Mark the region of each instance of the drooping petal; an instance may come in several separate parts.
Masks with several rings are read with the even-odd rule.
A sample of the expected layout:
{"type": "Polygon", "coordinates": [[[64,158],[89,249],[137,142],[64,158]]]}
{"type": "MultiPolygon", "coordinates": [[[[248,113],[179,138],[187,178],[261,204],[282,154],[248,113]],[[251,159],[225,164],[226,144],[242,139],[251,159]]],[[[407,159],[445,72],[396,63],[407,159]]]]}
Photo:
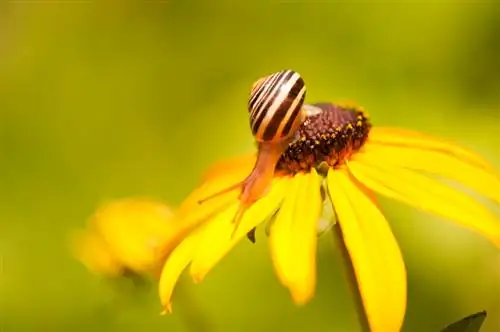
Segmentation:
{"type": "Polygon", "coordinates": [[[171,311],[170,301],[174,287],[181,273],[193,259],[202,236],[212,218],[214,218],[235,206],[239,202],[238,198],[240,191],[235,188],[221,195],[214,195],[243,181],[246,176],[247,169],[244,162],[237,163],[242,167],[237,167],[231,168],[232,161],[223,166],[225,167],[215,166],[204,179],[200,186],[193,191],[182,203],[178,210],[177,220],[178,220],[177,231],[168,244],[170,248],[176,247],[169,256],[163,267],[160,277],[159,288],[160,298],[166,313],[171,311]],[[221,170],[221,174],[217,173],[221,170]]]}
{"type": "Polygon", "coordinates": [[[172,313],[171,299],[175,286],[183,270],[188,266],[192,259],[195,248],[196,248],[200,233],[204,230],[200,228],[184,239],[172,252],[167,259],[162,269],[159,281],[159,295],[164,310],[162,314],[172,313]]]}
{"type": "Polygon", "coordinates": [[[309,301],[314,294],[316,283],[316,260],[317,238],[317,226],[322,210],[322,202],[320,190],[321,179],[314,169],[309,173],[299,173],[295,175],[280,209],[270,229],[270,250],[277,275],[281,282],[289,288],[295,303],[304,304],[309,301]]]}
{"type": "Polygon", "coordinates": [[[409,170],[386,164],[381,160],[377,165],[371,161],[358,159],[348,163],[348,168],[355,178],[371,189],[381,194],[420,209],[454,221],[477,232],[500,247],[500,219],[489,211],[475,199],[462,192],[449,187],[439,181],[409,170]]]}
{"type": "Polygon", "coordinates": [[[294,261],[290,251],[289,239],[291,238],[291,224],[294,217],[294,208],[298,198],[299,188],[301,183],[300,179],[300,175],[296,175],[290,183],[287,193],[277,214],[270,224],[269,231],[269,242],[271,255],[274,267],[279,280],[284,286],[288,287],[291,282],[291,279],[288,272],[293,268],[294,261]]]}
{"type": "Polygon", "coordinates": [[[373,127],[370,132],[369,140],[369,144],[378,144],[418,148],[428,150],[439,151],[453,156],[477,167],[481,167],[491,172],[498,174],[490,164],[484,160],[481,156],[458,145],[443,139],[430,136],[419,132],[406,129],[383,127],[373,127]]]}
{"type": "Polygon", "coordinates": [[[191,266],[191,275],[196,282],[200,282],[213,267],[252,229],[264,221],[277,211],[289,186],[290,178],[286,177],[275,179],[267,195],[261,198],[246,210],[235,233],[233,220],[239,206],[235,204],[208,222],[204,231],[191,266]]]}
{"type": "Polygon", "coordinates": [[[102,237],[87,229],[72,232],[69,237],[69,245],[72,252],[76,259],[80,261],[87,269],[96,274],[108,277],[117,277],[122,274],[124,267],[122,263],[111,251],[102,237]]]}
{"type": "Polygon", "coordinates": [[[480,194],[500,204],[500,177],[496,174],[487,170],[483,167],[478,167],[474,164],[447,154],[434,150],[428,150],[419,148],[374,144],[367,144],[363,153],[355,156],[355,159],[361,161],[365,160],[378,163],[382,160],[386,163],[395,166],[403,167],[436,175],[453,180],[476,191],[480,194]]]}
{"type": "Polygon", "coordinates": [[[172,237],[177,235],[177,225],[173,209],[162,202],[152,199],[138,197],[134,198],[118,199],[103,205],[91,219],[91,227],[102,237],[109,249],[124,266],[138,273],[147,273],[161,264],[172,237]]]}
{"type": "Polygon", "coordinates": [[[343,234],[345,244],[353,266],[365,311],[369,322],[371,331],[378,332],[399,332],[403,324],[406,308],[407,291],[406,282],[406,271],[403,259],[397,243],[385,218],[381,212],[353,181],[355,181],[343,170],[329,172],[327,177],[328,191],[338,217],[338,221],[343,234]]]}
{"type": "Polygon", "coordinates": [[[235,174],[230,173],[208,180],[197,188],[184,200],[179,208],[178,215],[179,224],[178,236],[171,242],[175,244],[193,229],[220,213],[224,210],[238,202],[238,197],[241,191],[237,188],[221,195],[215,197],[211,197],[219,192],[244,180],[241,174],[235,174]]]}
{"type": "Polygon", "coordinates": [[[256,161],[256,154],[247,154],[245,155],[239,156],[229,159],[215,163],[207,169],[202,176],[201,181],[203,183],[214,178],[229,174],[229,173],[236,174],[243,178],[251,172],[254,165],[256,161]]]}
{"type": "Polygon", "coordinates": [[[226,189],[232,187],[242,182],[245,178],[242,174],[229,172],[220,176],[210,178],[195,189],[190,194],[182,203],[179,208],[179,214],[182,215],[185,213],[192,215],[192,209],[203,210],[199,208],[204,206],[204,209],[214,208],[212,206],[217,206],[224,205],[224,202],[234,202],[234,200],[239,194],[239,190],[232,190],[220,195],[215,195],[222,192],[226,189]]]}

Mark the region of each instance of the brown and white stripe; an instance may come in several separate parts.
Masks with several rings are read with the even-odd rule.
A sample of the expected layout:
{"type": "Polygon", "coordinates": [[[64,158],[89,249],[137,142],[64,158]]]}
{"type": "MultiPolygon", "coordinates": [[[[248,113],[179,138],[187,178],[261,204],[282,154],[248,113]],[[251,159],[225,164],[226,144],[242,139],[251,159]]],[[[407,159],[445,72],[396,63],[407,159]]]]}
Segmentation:
{"type": "Polygon", "coordinates": [[[291,137],[300,125],[302,120],[301,109],[305,98],[306,90],[305,83],[299,73],[291,70],[284,70],[259,79],[256,83],[255,82],[250,95],[248,107],[249,107],[251,130],[256,140],[260,142],[275,142],[282,141],[287,138],[291,137]]]}

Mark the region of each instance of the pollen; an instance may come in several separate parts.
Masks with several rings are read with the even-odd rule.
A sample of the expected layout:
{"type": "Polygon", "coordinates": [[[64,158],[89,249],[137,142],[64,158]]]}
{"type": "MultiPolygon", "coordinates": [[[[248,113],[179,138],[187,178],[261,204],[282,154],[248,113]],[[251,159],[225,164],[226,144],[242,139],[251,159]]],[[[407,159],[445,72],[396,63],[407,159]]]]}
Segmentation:
{"type": "Polygon", "coordinates": [[[333,168],[340,166],[363,146],[367,139],[371,126],[366,113],[360,108],[353,106],[342,106],[330,103],[317,103],[313,105],[322,109],[322,112],[316,115],[308,117],[298,129],[298,138],[291,143],[278,162],[276,170],[283,174],[293,174],[305,171],[309,171],[313,168],[317,168],[322,164],[326,164],[333,168]]]}

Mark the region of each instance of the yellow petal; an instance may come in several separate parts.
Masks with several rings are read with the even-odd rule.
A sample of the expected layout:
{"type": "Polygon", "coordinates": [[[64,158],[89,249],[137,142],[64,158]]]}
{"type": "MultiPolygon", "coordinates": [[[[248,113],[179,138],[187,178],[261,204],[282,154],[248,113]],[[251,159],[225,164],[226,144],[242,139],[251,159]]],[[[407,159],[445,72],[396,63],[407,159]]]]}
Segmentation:
{"type": "Polygon", "coordinates": [[[494,173],[498,174],[491,165],[484,160],[481,156],[458,145],[440,138],[433,137],[422,133],[405,129],[382,127],[373,127],[370,132],[369,141],[370,144],[379,144],[418,148],[420,149],[437,151],[449,154],[466,162],[494,173]]]}
{"type": "Polygon", "coordinates": [[[252,229],[264,221],[274,213],[279,207],[281,203],[289,184],[290,178],[277,178],[274,181],[268,194],[253,204],[245,213],[239,226],[232,237],[235,225],[232,222],[239,204],[234,204],[228,209],[208,222],[204,231],[191,266],[191,275],[195,281],[200,282],[213,267],[252,229]]]}
{"type": "Polygon", "coordinates": [[[139,273],[148,272],[162,263],[167,245],[177,233],[177,225],[175,221],[175,216],[171,208],[161,202],[145,198],[129,198],[113,201],[101,207],[92,219],[92,226],[105,241],[107,245],[121,263],[128,268],[139,273]]]}
{"type": "Polygon", "coordinates": [[[71,250],[76,259],[80,261],[88,270],[96,274],[108,277],[117,277],[121,275],[123,271],[123,266],[119,260],[112,253],[103,239],[97,234],[88,230],[81,230],[72,233],[69,238],[71,250]]]}
{"type": "Polygon", "coordinates": [[[300,173],[295,175],[280,209],[270,229],[270,250],[277,275],[281,282],[290,289],[294,301],[298,304],[304,304],[310,300],[314,294],[316,283],[316,260],[317,238],[317,226],[322,210],[322,201],[320,191],[321,179],[313,169],[310,173],[300,173]]]}
{"type": "Polygon", "coordinates": [[[214,164],[206,170],[202,177],[201,182],[203,183],[209,180],[231,173],[236,175],[241,178],[246,177],[252,170],[256,161],[256,154],[248,154],[246,155],[238,156],[231,159],[226,160],[218,162],[214,164]]]}
{"type": "Polygon", "coordinates": [[[298,199],[298,192],[301,182],[301,175],[296,175],[289,184],[288,189],[280,208],[269,228],[269,239],[270,251],[274,267],[278,278],[283,285],[288,287],[291,281],[287,273],[293,268],[294,261],[290,251],[290,246],[288,241],[291,237],[291,229],[290,225],[294,217],[294,207],[298,199]]]}
{"type": "MultiPolygon", "coordinates": [[[[222,195],[203,201],[213,195],[244,180],[246,170],[237,169],[220,174],[215,174],[215,171],[229,166],[232,162],[228,162],[224,167],[220,166],[215,166],[205,178],[203,183],[190,194],[182,203],[178,211],[178,228],[176,234],[170,240],[168,244],[172,247],[179,243],[184,237],[198,227],[205,227],[202,224],[228,209],[230,206],[238,203],[239,190],[233,190],[222,195]]],[[[170,293],[166,292],[163,297],[170,299],[170,293]]],[[[185,239],[181,245],[186,246],[185,239]]],[[[182,262],[187,265],[189,262],[182,262]]],[[[195,231],[199,233],[201,229],[195,231]]]]}
{"type": "Polygon", "coordinates": [[[376,145],[368,143],[364,152],[355,156],[355,160],[376,163],[384,163],[399,167],[403,167],[419,171],[422,171],[456,181],[470,188],[500,204],[500,178],[496,175],[482,168],[466,162],[444,153],[438,151],[421,149],[409,147],[376,145]]]}
{"type": "Polygon", "coordinates": [[[338,221],[343,234],[344,242],[350,257],[355,273],[363,304],[370,326],[370,330],[376,332],[399,332],[403,324],[406,308],[407,293],[406,282],[406,271],[401,253],[390,228],[382,213],[364,193],[351,180],[345,171],[329,171],[327,179],[328,191],[338,217],[338,221]]]}
{"type": "Polygon", "coordinates": [[[406,169],[384,164],[383,160],[377,165],[366,160],[355,160],[348,163],[348,169],[359,181],[371,189],[383,195],[403,202],[409,205],[454,221],[477,232],[500,247],[500,220],[477,201],[464,193],[453,189],[438,181],[406,169]]]}
{"type": "Polygon", "coordinates": [[[171,304],[171,300],[174,288],[182,272],[192,260],[193,254],[196,247],[200,232],[203,228],[200,228],[182,241],[172,252],[167,259],[161,272],[159,283],[159,296],[164,310],[163,314],[170,313],[172,312],[171,304]]]}
{"type": "Polygon", "coordinates": [[[236,189],[218,196],[210,198],[213,195],[244,180],[241,174],[228,173],[224,175],[210,179],[194,190],[182,203],[179,209],[178,216],[182,220],[181,227],[189,230],[219,213],[233,204],[237,202],[241,191],[236,189]]]}

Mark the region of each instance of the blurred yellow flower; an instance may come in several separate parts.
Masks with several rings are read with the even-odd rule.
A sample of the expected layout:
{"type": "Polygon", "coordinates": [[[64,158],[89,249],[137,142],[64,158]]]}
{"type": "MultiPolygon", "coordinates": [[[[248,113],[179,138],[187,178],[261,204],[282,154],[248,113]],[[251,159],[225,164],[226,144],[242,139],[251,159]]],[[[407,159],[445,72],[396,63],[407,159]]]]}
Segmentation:
{"type": "Polygon", "coordinates": [[[198,282],[249,232],[263,222],[270,221],[270,251],[278,279],[290,290],[293,300],[298,304],[305,304],[315,293],[316,269],[317,226],[322,210],[322,203],[327,195],[333,206],[354,270],[364,308],[371,330],[384,332],[399,331],[403,323],[406,309],[407,285],[405,265],[398,245],[384,216],[375,201],[374,192],[451,220],[477,232],[499,246],[500,242],[500,223],[497,217],[473,198],[444,184],[441,179],[450,179],[469,187],[498,204],[500,203],[500,182],[498,173],[479,156],[452,143],[408,130],[372,127],[365,113],[360,108],[340,106],[328,103],[317,103],[323,111],[312,117],[299,128],[300,138],[289,145],[277,165],[273,181],[267,193],[246,210],[236,230],[233,218],[240,205],[239,190],[234,190],[199,204],[201,200],[242,181],[254,167],[255,155],[244,156],[217,164],[208,171],[200,184],[180,206],[178,216],[184,232],[189,233],[172,252],[163,266],[159,287],[160,296],[165,312],[171,312],[171,295],[181,273],[189,264],[191,277],[198,282]]]}
{"type": "Polygon", "coordinates": [[[178,235],[174,212],[170,207],[158,201],[145,198],[128,198],[110,202],[101,207],[91,218],[86,228],[72,233],[70,244],[75,257],[94,273],[110,277],[121,276],[126,270],[143,275],[157,275],[167,255],[171,250],[175,242],[174,238],[178,235]]]}

